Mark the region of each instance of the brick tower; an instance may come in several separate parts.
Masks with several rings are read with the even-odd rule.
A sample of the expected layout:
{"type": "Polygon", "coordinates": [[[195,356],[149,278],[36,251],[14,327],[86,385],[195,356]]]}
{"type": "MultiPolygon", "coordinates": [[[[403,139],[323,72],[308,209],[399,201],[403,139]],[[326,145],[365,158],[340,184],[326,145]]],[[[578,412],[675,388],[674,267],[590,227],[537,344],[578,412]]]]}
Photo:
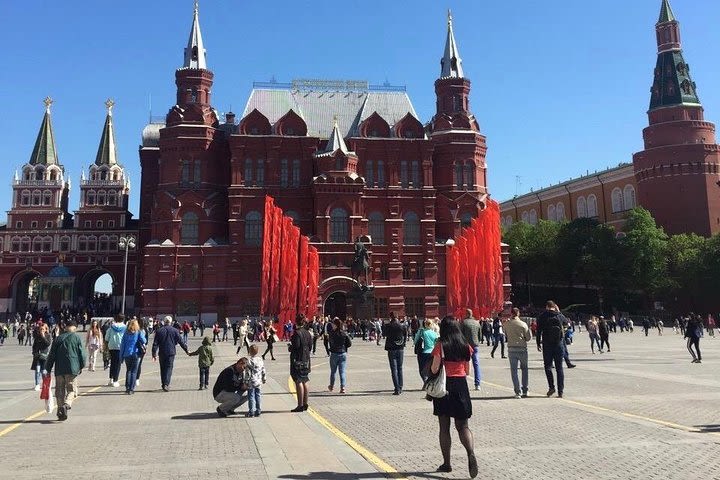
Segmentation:
{"type": "Polygon", "coordinates": [[[690,232],[705,236],[720,232],[720,190],[719,186],[720,148],[716,143],[715,125],[704,120],[704,111],[697,94],[696,85],[690,75],[690,67],[684,59],[681,44],[679,24],[674,15],[668,0],[663,0],[660,15],[656,27],[658,55],[651,92],[650,107],[648,113],[649,125],[643,132],[645,150],[634,154],[633,161],[638,188],[639,204],[650,210],[659,225],[672,234],[690,232]]]}

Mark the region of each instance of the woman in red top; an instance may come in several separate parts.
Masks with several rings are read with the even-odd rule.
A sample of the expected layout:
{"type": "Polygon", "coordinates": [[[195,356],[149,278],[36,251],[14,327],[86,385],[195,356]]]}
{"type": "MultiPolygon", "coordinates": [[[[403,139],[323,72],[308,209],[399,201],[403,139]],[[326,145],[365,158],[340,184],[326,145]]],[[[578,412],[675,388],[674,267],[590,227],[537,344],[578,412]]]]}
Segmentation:
{"type": "Polygon", "coordinates": [[[439,437],[443,463],[437,470],[441,472],[451,472],[450,457],[451,444],[450,425],[451,418],[455,418],[455,426],[461,441],[467,452],[470,477],[475,478],[478,473],[477,461],[474,452],[474,440],[472,432],[469,428],[468,421],[472,414],[472,404],[466,378],[469,368],[469,362],[473,353],[473,349],[468,343],[460,328],[459,323],[451,316],[445,316],[440,325],[440,337],[432,352],[432,359],[431,370],[433,374],[439,372],[441,363],[445,366],[447,396],[433,399],[433,414],[439,418],[440,433],[439,437]]]}

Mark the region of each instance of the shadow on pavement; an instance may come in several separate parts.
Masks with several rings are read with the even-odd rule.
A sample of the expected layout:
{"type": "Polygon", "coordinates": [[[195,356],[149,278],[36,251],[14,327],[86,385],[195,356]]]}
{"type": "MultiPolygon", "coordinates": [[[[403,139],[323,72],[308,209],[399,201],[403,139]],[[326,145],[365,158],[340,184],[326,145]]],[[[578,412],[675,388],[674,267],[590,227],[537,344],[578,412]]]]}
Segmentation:
{"type": "Polygon", "coordinates": [[[700,425],[694,426],[700,430],[700,433],[716,433],[720,432],[720,424],[711,424],[707,425],[700,425]]]}
{"type": "MultiPolygon", "coordinates": [[[[485,401],[504,400],[515,399],[515,397],[513,394],[512,396],[508,395],[509,396],[505,396],[483,397],[471,397],[472,402],[473,401],[485,401]]],[[[530,398],[532,397],[527,397],[530,398]]]]}
{"type": "Polygon", "coordinates": [[[386,473],[377,472],[365,473],[343,473],[324,471],[322,472],[311,472],[307,474],[292,474],[280,475],[276,478],[299,480],[303,479],[312,480],[344,480],[359,479],[398,478],[405,478],[409,476],[428,479],[445,479],[446,477],[437,475],[433,473],[421,472],[408,472],[386,473]]]}
{"type": "MultiPolygon", "coordinates": [[[[221,419],[215,411],[211,412],[198,412],[182,415],[171,416],[171,420],[200,420],[217,419],[221,419]]],[[[261,417],[269,414],[286,413],[290,413],[290,409],[278,411],[276,410],[266,410],[262,411],[261,417]]],[[[229,418],[246,418],[245,413],[239,411],[234,414],[229,415],[229,418]]]]}
{"type": "Polygon", "coordinates": [[[46,420],[28,420],[26,421],[21,419],[19,420],[0,420],[0,424],[15,424],[19,423],[36,424],[49,424],[58,423],[58,421],[53,419],[53,420],[48,419],[46,420]]]}

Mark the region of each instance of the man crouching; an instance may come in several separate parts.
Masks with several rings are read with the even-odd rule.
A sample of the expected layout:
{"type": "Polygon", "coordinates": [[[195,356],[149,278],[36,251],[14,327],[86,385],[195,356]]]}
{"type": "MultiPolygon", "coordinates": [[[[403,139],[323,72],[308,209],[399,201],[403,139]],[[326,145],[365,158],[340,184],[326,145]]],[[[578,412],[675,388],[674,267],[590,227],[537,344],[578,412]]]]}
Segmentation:
{"type": "Polygon", "coordinates": [[[215,383],[213,390],[214,399],[220,404],[216,409],[218,416],[223,417],[236,413],[235,409],[239,407],[247,401],[247,397],[246,392],[247,388],[243,380],[245,370],[247,366],[247,359],[243,357],[239,359],[236,363],[227,367],[221,371],[215,383]]]}

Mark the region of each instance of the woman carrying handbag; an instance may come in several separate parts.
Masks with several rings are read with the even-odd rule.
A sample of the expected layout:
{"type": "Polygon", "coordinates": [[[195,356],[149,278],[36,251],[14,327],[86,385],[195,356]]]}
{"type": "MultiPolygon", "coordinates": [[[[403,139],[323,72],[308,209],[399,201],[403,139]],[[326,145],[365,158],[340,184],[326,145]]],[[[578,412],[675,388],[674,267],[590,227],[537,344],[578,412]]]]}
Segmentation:
{"type": "MultiPolygon", "coordinates": [[[[446,316],[440,324],[440,337],[432,351],[431,376],[436,377],[444,369],[446,395],[433,399],[433,414],[438,417],[440,430],[440,446],[443,458],[443,464],[438,467],[437,472],[452,472],[450,461],[451,440],[450,429],[451,418],[455,418],[455,426],[461,441],[467,452],[470,477],[475,478],[478,473],[477,461],[474,452],[474,438],[468,424],[469,419],[472,415],[472,404],[466,378],[473,350],[465,338],[460,328],[460,324],[452,316],[446,316]]],[[[432,382],[428,380],[426,386],[432,382]]]]}

